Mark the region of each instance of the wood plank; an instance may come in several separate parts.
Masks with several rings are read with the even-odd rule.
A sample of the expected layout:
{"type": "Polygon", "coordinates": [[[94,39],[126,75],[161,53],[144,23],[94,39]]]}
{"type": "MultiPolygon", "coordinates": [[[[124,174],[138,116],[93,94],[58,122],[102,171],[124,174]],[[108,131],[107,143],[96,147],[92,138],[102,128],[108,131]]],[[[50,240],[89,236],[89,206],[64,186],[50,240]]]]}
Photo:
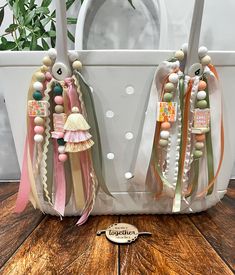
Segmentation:
{"type": "Polygon", "coordinates": [[[34,231],[6,265],[2,271],[2,274],[89,274],[97,274],[108,275],[117,274],[118,262],[118,246],[114,245],[107,241],[104,236],[96,236],[97,231],[105,228],[111,224],[118,221],[118,216],[97,216],[95,217],[90,217],[87,223],[79,228],[75,224],[78,218],[65,218],[61,221],[56,217],[47,217],[34,231]]]}
{"type": "Polygon", "coordinates": [[[35,210],[32,206],[27,207],[27,208],[23,213],[19,214],[13,213],[15,205],[16,199],[16,194],[1,202],[0,221],[0,269],[4,264],[18,248],[41,221],[43,219],[43,215],[39,211],[35,210]]]}
{"type": "Polygon", "coordinates": [[[189,274],[221,274],[225,275],[233,273],[217,254],[186,215],[159,215],[151,216],[148,215],[144,216],[124,216],[120,218],[121,222],[126,222],[134,225],[141,231],[149,231],[154,234],[151,236],[142,236],[137,239],[137,241],[129,246],[120,246],[120,266],[121,274],[147,274],[189,274]]]}
{"type": "Polygon", "coordinates": [[[1,202],[14,194],[18,191],[19,183],[17,182],[0,182],[0,202],[1,202]]]}
{"type": "Polygon", "coordinates": [[[201,214],[196,214],[189,217],[207,240],[214,248],[221,257],[230,267],[235,273],[235,237],[235,199],[234,201],[235,196],[234,192],[235,188],[234,183],[231,183],[228,190],[228,195],[225,196],[223,200],[214,207],[201,214]]]}

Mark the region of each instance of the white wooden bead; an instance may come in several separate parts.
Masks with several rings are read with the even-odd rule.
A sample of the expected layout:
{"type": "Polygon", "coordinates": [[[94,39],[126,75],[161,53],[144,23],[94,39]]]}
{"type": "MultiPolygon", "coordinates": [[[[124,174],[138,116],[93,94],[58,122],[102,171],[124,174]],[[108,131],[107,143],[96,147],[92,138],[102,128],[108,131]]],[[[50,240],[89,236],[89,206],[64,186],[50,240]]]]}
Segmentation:
{"type": "Polygon", "coordinates": [[[202,90],[203,91],[199,91],[197,94],[197,98],[198,100],[202,100],[206,98],[206,92],[202,90]]]}
{"type": "Polygon", "coordinates": [[[170,82],[175,84],[178,83],[178,79],[179,79],[178,75],[175,73],[173,73],[169,75],[169,80],[170,82]]]}
{"type": "Polygon", "coordinates": [[[43,84],[41,82],[37,81],[34,83],[33,84],[33,88],[38,91],[42,91],[43,89],[43,84]]]}
{"type": "Polygon", "coordinates": [[[56,59],[57,56],[57,52],[55,48],[50,48],[48,51],[48,56],[52,59],[56,59]]]}
{"type": "Polygon", "coordinates": [[[77,52],[73,51],[74,52],[69,52],[69,59],[72,63],[73,62],[75,61],[78,60],[79,56],[77,52]]]}
{"type": "Polygon", "coordinates": [[[163,139],[168,139],[169,137],[169,131],[164,131],[164,130],[160,132],[160,137],[163,139]]]}
{"type": "Polygon", "coordinates": [[[179,60],[179,61],[183,61],[184,57],[184,52],[180,50],[178,51],[176,51],[175,54],[175,58],[179,60]]]}
{"type": "Polygon", "coordinates": [[[77,61],[74,61],[72,65],[73,69],[78,70],[82,68],[82,63],[80,61],[76,60],[77,61]]]}
{"type": "Polygon", "coordinates": [[[205,46],[201,46],[198,51],[198,54],[200,58],[201,58],[207,55],[208,51],[208,50],[205,46]]]}
{"type": "Polygon", "coordinates": [[[201,59],[201,64],[204,66],[206,66],[211,63],[211,59],[210,56],[207,55],[205,56],[201,59]]]}
{"type": "Polygon", "coordinates": [[[65,146],[59,146],[58,148],[58,152],[61,154],[65,153],[65,146]]]}
{"type": "Polygon", "coordinates": [[[185,55],[187,53],[188,49],[188,43],[184,43],[181,47],[181,48],[185,55]]]}
{"type": "Polygon", "coordinates": [[[41,143],[43,140],[43,136],[39,134],[35,134],[37,135],[34,135],[34,141],[37,143],[41,143]]]}
{"type": "Polygon", "coordinates": [[[50,57],[49,56],[45,56],[42,61],[45,66],[50,67],[52,65],[52,61],[50,57]]]}

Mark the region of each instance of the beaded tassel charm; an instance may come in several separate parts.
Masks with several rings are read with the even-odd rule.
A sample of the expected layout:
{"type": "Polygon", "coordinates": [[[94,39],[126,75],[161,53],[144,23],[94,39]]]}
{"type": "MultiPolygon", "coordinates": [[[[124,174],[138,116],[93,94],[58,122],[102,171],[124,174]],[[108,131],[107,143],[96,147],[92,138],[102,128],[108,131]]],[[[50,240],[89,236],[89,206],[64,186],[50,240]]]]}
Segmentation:
{"type": "Polygon", "coordinates": [[[87,122],[83,116],[79,111],[78,107],[72,107],[72,112],[68,117],[64,127],[65,132],[64,139],[66,141],[65,150],[67,152],[81,152],[90,149],[94,144],[93,140],[90,138],[92,137],[88,131],[90,128],[89,124],[87,122]]]}

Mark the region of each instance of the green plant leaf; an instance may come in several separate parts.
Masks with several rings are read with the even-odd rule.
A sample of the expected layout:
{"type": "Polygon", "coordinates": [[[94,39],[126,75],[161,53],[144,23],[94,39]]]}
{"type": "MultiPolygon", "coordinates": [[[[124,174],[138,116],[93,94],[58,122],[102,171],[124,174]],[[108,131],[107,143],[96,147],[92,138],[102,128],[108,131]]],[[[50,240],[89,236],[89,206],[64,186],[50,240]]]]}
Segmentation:
{"type": "Polygon", "coordinates": [[[6,44],[7,43],[7,39],[5,37],[1,37],[1,40],[2,44],[6,44]]]}
{"type": "Polygon", "coordinates": [[[0,44],[0,50],[11,50],[15,48],[16,47],[16,43],[12,41],[7,41],[6,43],[2,44],[0,44]]]}
{"type": "Polygon", "coordinates": [[[74,43],[75,42],[75,38],[72,33],[68,30],[67,35],[68,33],[68,38],[74,43]]]}
{"type": "Polygon", "coordinates": [[[49,17],[47,17],[41,20],[41,22],[42,26],[45,27],[51,20],[51,18],[49,17]]]}
{"type": "Polygon", "coordinates": [[[3,7],[0,11],[0,25],[1,27],[4,17],[4,9],[3,7]]]}
{"type": "Polygon", "coordinates": [[[6,29],[5,30],[6,33],[11,33],[17,29],[18,28],[18,24],[10,24],[8,28],[6,29]]]}
{"type": "Polygon", "coordinates": [[[77,24],[77,18],[68,17],[67,20],[67,24],[77,24]]]}
{"type": "Polygon", "coordinates": [[[128,1],[133,8],[135,9],[135,7],[133,3],[133,0],[128,0],[128,1]]]}
{"type": "Polygon", "coordinates": [[[66,8],[67,10],[72,6],[75,1],[76,0],[68,0],[66,3],[66,8]]]}
{"type": "Polygon", "coordinates": [[[42,38],[41,40],[42,42],[42,46],[44,50],[49,50],[50,47],[49,46],[45,39],[42,38]]]}
{"type": "Polygon", "coordinates": [[[26,15],[24,23],[26,26],[31,22],[35,15],[35,10],[30,11],[27,15],[26,15]]]}
{"type": "Polygon", "coordinates": [[[33,33],[30,45],[30,50],[36,50],[37,46],[37,39],[35,35],[33,33]]]}
{"type": "Polygon", "coordinates": [[[18,1],[15,1],[12,8],[13,9],[13,13],[16,18],[19,16],[20,9],[19,8],[18,1]]]}
{"type": "Polygon", "coordinates": [[[47,7],[51,4],[52,0],[43,0],[41,6],[43,7],[47,7]]]}
{"type": "Polygon", "coordinates": [[[50,12],[50,10],[46,7],[41,7],[37,8],[34,10],[36,14],[49,14],[50,12]]]}

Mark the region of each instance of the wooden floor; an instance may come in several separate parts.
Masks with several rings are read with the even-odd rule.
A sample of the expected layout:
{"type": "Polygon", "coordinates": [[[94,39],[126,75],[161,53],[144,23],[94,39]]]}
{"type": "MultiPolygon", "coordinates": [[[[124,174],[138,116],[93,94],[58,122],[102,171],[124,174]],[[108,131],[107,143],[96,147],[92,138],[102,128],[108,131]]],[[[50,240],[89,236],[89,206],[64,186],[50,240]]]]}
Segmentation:
{"type": "Polygon", "coordinates": [[[61,221],[56,217],[44,216],[38,211],[33,210],[30,205],[22,215],[12,214],[14,207],[18,185],[14,183],[0,184],[0,201],[1,205],[0,218],[0,274],[80,274],[90,275],[97,274],[107,275],[118,274],[181,274],[200,274],[204,275],[213,274],[234,274],[235,266],[235,185],[235,181],[230,183],[230,187],[226,196],[217,206],[203,213],[188,215],[160,215],[150,216],[146,215],[132,216],[101,216],[91,217],[85,225],[80,227],[74,226],[78,218],[66,218],[61,221]],[[136,242],[129,245],[115,245],[107,241],[105,236],[96,237],[96,232],[107,227],[114,222],[125,222],[133,224],[142,231],[152,231],[152,236],[141,236],[136,242]]]}

